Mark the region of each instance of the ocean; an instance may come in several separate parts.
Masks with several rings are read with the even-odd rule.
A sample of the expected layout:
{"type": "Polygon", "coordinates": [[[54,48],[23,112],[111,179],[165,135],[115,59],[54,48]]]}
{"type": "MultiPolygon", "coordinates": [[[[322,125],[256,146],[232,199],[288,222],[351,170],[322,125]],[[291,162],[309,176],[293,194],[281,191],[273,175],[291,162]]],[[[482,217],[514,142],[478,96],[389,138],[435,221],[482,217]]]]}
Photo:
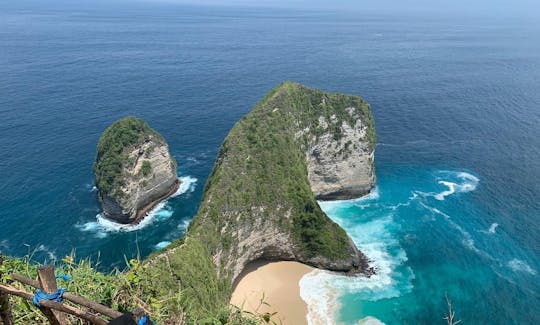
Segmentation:
{"type": "Polygon", "coordinates": [[[351,324],[376,319],[387,324],[443,324],[447,308],[445,295],[452,301],[457,318],[468,324],[540,324],[540,182],[540,25],[535,19],[387,11],[352,12],[247,8],[202,7],[170,4],[52,4],[7,1],[0,4],[0,251],[11,256],[31,256],[35,262],[46,263],[73,253],[79,258],[91,258],[103,270],[124,267],[126,258],[144,257],[182,236],[194,215],[220,145],[230,128],[276,85],[288,79],[326,90],[360,95],[371,103],[377,130],[376,165],[377,187],[366,197],[350,201],[320,203],[331,218],[344,227],[379,272],[370,278],[352,278],[316,271],[301,279],[301,295],[309,304],[309,318],[322,317],[329,323],[351,324]],[[139,116],[164,135],[176,160],[183,185],[176,196],[160,205],[144,225],[124,229],[101,218],[93,181],[92,166],[98,139],[106,126],[127,115],[139,116]]]}

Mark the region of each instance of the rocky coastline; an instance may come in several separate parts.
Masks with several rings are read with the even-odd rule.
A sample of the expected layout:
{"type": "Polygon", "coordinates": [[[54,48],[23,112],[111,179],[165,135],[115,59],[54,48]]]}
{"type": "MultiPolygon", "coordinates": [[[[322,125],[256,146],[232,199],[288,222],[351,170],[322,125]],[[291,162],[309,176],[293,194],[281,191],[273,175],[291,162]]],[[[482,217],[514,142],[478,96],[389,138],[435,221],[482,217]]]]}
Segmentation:
{"type": "Polygon", "coordinates": [[[142,120],[132,117],[127,117],[112,124],[103,134],[98,145],[98,151],[94,168],[96,175],[96,186],[98,190],[98,197],[106,217],[116,222],[124,224],[136,224],[143,220],[149,211],[159,203],[172,195],[178,190],[180,183],[176,173],[176,162],[170,155],[167,144],[161,135],[151,128],[142,120]]]}

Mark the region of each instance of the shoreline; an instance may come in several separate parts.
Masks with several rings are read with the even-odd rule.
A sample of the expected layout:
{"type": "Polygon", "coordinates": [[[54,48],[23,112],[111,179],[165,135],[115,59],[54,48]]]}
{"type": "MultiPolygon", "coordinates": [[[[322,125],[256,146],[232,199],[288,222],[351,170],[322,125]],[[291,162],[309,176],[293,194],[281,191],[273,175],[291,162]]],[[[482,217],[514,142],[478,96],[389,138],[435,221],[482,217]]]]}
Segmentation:
{"type": "Polygon", "coordinates": [[[233,287],[233,292],[230,301],[231,304],[250,312],[264,313],[268,312],[270,313],[277,312],[273,319],[284,325],[308,325],[307,319],[308,307],[305,301],[301,298],[299,281],[306,274],[310,273],[314,268],[298,262],[290,261],[256,261],[247,265],[239,276],[233,287]],[[264,302],[269,305],[260,302],[264,296],[264,302]]]}
{"type": "Polygon", "coordinates": [[[175,185],[167,194],[156,200],[147,205],[140,210],[137,217],[133,222],[129,223],[131,225],[137,225],[141,222],[148,216],[148,213],[160,203],[168,199],[174,195],[178,190],[183,182],[179,179],[178,179],[175,185]]]}

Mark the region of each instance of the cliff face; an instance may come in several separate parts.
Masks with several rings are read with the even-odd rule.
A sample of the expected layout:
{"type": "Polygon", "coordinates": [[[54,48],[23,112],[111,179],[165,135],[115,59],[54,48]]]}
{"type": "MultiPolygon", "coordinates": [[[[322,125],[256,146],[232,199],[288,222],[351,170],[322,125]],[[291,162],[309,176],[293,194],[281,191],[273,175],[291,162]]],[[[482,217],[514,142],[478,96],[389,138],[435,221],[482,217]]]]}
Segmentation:
{"type": "Polygon", "coordinates": [[[131,117],[127,117],[112,124],[104,133],[99,141],[96,160],[94,167],[99,198],[105,213],[109,218],[121,223],[132,223],[140,221],[150,209],[162,200],[173,194],[178,189],[179,183],[176,173],[176,163],[169,153],[167,144],[159,133],[151,129],[144,121],[131,117]]]}
{"type": "Polygon", "coordinates": [[[175,287],[182,287],[186,298],[196,307],[191,310],[218,310],[227,305],[231,286],[248,263],[259,259],[274,260],[294,260],[323,269],[351,273],[373,273],[365,256],[359,251],[343,229],[328,218],[317,203],[316,198],[354,198],[367,193],[374,186],[373,153],[375,142],[374,124],[369,105],[359,97],[318,91],[292,82],[286,82],[275,88],[248,114],[234,126],[222,144],[212,172],[208,179],[198,213],[191,223],[184,239],[172,244],[167,250],[151,258],[147,263],[150,272],[160,274],[161,279],[174,289],[160,288],[162,295],[176,295],[175,287]]]}
{"type": "Polygon", "coordinates": [[[317,199],[326,200],[341,200],[359,197],[368,193],[373,187],[375,183],[374,163],[374,149],[369,138],[369,132],[370,124],[363,120],[355,107],[347,107],[346,111],[352,119],[352,125],[347,121],[339,121],[335,115],[331,115],[329,120],[320,115],[318,123],[323,133],[317,136],[311,135],[306,155],[309,179],[313,193],[317,199]],[[340,127],[339,137],[334,136],[335,127],[340,127]],[[335,126],[337,122],[341,126],[335,126]]]}

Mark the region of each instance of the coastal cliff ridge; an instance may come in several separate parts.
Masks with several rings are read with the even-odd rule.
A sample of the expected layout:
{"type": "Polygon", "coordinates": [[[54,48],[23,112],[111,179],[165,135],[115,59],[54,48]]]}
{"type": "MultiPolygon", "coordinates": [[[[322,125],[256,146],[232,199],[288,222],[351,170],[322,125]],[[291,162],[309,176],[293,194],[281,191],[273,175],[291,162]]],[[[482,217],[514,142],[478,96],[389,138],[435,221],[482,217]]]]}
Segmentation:
{"type": "MultiPolygon", "coordinates": [[[[351,199],[367,194],[375,184],[373,157],[375,145],[375,130],[369,104],[360,97],[320,91],[292,82],[285,82],[274,89],[233,127],[220,148],[216,162],[206,184],[198,213],[191,223],[185,237],[172,244],[169,248],[150,257],[146,263],[147,271],[160,273],[170,285],[178,282],[184,294],[199,305],[197,310],[218,310],[228,303],[231,287],[247,264],[259,260],[293,260],[318,268],[352,274],[373,274],[368,261],[341,227],[332,221],[320,208],[317,199],[351,199]]],[[[171,289],[162,287],[162,296],[171,289]]]]}

